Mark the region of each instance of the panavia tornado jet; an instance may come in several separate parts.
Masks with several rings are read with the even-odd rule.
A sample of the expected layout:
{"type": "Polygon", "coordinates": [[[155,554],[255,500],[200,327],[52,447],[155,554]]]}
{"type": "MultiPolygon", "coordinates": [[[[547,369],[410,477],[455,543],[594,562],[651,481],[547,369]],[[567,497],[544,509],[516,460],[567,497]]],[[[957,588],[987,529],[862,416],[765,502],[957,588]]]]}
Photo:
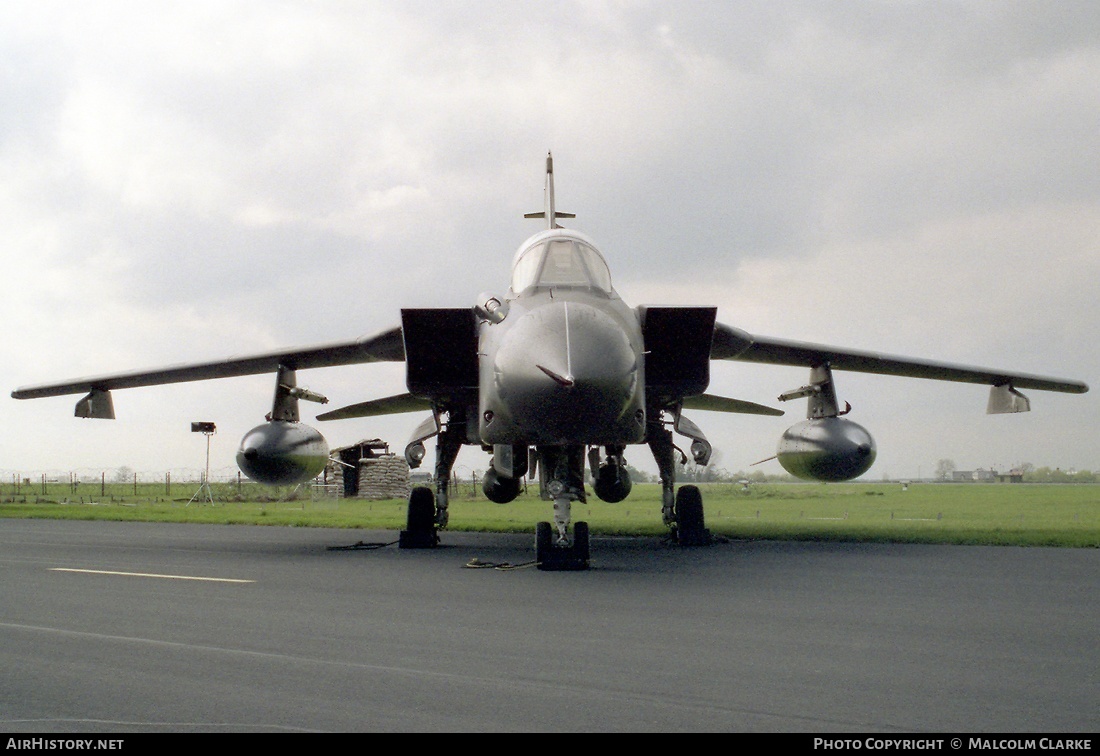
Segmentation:
{"type": "Polygon", "coordinates": [[[710,361],[727,360],[807,367],[807,384],[779,395],[778,400],[807,399],[806,419],[788,428],[779,439],[776,459],[791,474],[809,480],[844,481],[863,475],[873,464],[877,447],[867,430],[844,416],[851,407],[838,403],[833,372],[853,371],[990,385],[988,413],[1029,411],[1029,402],[1019,389],[1083,393],[1089,388],[1082,382],[762,337],[716,322],[716,307],[629,306],[616,293],[606,261],[591,238],[558,223],[574,215],[556,210],[552,157],[546,157],[545,210],[526,216],[545,220],[545,229],[521,243],[513,261],[510,288],[505,296],[481,295],[473,308],[403,309],[399,326],[362,339],[208,362],[101,376],[17,389],[11,396],[22,399],[86,393],[75,406],[78,417],[114,418],[111,390],[269,372],[275,374],[274,404],[264,423],[245,434],[236,457],[241,470],[252,479],[267,484],[292,484],[316,478],[328,461],[328,447],[321,433],[299,421],[299,400],[327,403],[325,397],[297,386],[296,370],[381,361],[405,361],[408,393],[357,403],[316,417],[321,421],[418,411],[429,413],[404,449],[410,467],[419,467],[432,438],[436,447],[434,487],[414,487],[409,498],[407,525],[400,538],[402,548],[434,547],[448,522],[448,480],[462,445],[478,445],[492,455],[482,486],[487,498],[504,504],[518,496],[523,478],[537,479],[542,498],[553,503],[553,520],[536,525],[536,559],[541,569],[585,569],[589,563],[588,526],[571,518],[572,504],[585,501],[587,482],[600,500],[617,503],[630,495],[632,485],[624,457],[627,446],[647,444],[661,474],[663,519],[677,541],[684,546],[709,543],[699,488],[675,485],[676,463],[688,457],[673,440],[682,435],[695,463],[706,466],[713,451],[702,430],[683,413],[687,409],[782,416],[782,411],[748,401],[707,394],[710,361]]]}

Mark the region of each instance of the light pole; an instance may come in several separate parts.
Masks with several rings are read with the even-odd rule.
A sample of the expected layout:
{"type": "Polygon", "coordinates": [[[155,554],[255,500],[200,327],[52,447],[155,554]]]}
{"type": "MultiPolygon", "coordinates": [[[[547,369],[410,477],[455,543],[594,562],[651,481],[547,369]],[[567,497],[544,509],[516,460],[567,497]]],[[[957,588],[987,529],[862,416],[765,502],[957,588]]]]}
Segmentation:
{"type": "Polygon", "coordinates": [[[191,432],[201,432],[206,438],[206,457],[205,470],[202,481],[199,488],[188,502],[187,507],[202,495],[205,502],[207,502],[212,506],[214,505],[211,490],[209,486],[210,449],[210,437],[216,433],[216,427],[214,422],[191,422],[191,432]]]}

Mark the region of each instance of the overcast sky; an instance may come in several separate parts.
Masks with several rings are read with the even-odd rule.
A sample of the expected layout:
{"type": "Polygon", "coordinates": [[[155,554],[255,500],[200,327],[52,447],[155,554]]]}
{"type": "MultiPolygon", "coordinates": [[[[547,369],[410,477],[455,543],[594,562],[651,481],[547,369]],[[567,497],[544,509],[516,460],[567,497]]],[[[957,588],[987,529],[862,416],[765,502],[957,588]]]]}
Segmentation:
{"type": "MultiPolygon", "coordinates": [[[[577,213],[572,225],[593,237],[609,261],[617,290],[629,304],[717,304],[721,321],[755,333],[1097,382],[1100,250],[1100,4],[1094,2],[597,2],[33,2],[0,4],[0,309],[3,319],[0,473],[134,469],[149,476],[202,465],[206,446],[189,422],[213,420],[212,472],[231,475],[238,440],[270,410],[273,375],[114,392],[116,422],[73,418],[76,396],[17,402],[6,395],[20,385],[358,337],[397,325],[401,306],[468,306],[480,291],[505,292],[512,254],[540,225],[521,216],[542,208],[544,154],[554,151],[559,209],[577,213]]],[[[1031,414],[985,416],[986,388],[838,372],[838,395],[876,438],[880,457],[866,478],[928,476],[942,457],[965,469],[1032,464],[1100,470],[1098,397],[1031,392],[1031,414]]],[[[694,413],[717,450],[716,464],[734,471],[772,454],[782,430],[805,415],[804,402],[790,402],[784,419],[694,413]]],[[[301,372],[299,382],[330,397],[332,408],[405,390],[402,365],[363,366],[301,372]]],[[[710,392],[765,403],[806,381],[806,370],[721,362],[713,367],[710,392]]],[[[317,423],[333,447],[380,436],[400,452],[419,416],[317,423]]],[[[485,468],[484,454],[466,450],[457,469],[485,468]]],[[[633,447],[628,462],[655,471],[646,447],[633,447]]],[[[307,422],[322,408],[303,404],[307,422]]]]}

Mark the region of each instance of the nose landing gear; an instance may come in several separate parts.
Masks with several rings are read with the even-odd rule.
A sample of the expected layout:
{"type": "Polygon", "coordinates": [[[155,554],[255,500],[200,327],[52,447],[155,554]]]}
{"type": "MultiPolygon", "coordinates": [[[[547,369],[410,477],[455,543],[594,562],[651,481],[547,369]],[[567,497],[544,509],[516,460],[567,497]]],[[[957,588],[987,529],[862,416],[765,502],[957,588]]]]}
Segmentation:
{"type": "Polygon", "coordinates": [[[589,531],[587,522],[580,521],[573,524],[572,540],[555,538],[554,527],[550,522],[539,522],[536,526],[536,553],[537,569],[547,571],[568,571],[587,570],[589,566],[589,531]]]}
{"type": "Polygon", "coordinates": [[[584,448],[579,446],[562,447],[538,447],[541,495],[543,499],[553,501],[554,523],[539,522],[536,527],[536,558],[538,569],[548,571],[585,570],[589,568],[589,531],[587,522],[572,522],[570,538],[571,508],[574,501],[585,502],[584,479],[584,448]]]}

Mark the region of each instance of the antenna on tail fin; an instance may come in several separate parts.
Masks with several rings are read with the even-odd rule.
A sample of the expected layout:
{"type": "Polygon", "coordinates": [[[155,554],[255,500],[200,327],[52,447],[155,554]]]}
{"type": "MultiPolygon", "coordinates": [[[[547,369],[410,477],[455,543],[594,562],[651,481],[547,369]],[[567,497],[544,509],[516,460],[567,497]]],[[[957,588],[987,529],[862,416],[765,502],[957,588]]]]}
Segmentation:
{"type": "Polygon", "coordinates": [[[547,218],[547,229],[562,228],[557,222],[557,218],[576,218],[575,214],[555,211],[555,204],[553,174],[553,163],[552,154],[548,152],[546,163],[545,208],[542,212],[525,214],[524,218],[547,218]]]}

